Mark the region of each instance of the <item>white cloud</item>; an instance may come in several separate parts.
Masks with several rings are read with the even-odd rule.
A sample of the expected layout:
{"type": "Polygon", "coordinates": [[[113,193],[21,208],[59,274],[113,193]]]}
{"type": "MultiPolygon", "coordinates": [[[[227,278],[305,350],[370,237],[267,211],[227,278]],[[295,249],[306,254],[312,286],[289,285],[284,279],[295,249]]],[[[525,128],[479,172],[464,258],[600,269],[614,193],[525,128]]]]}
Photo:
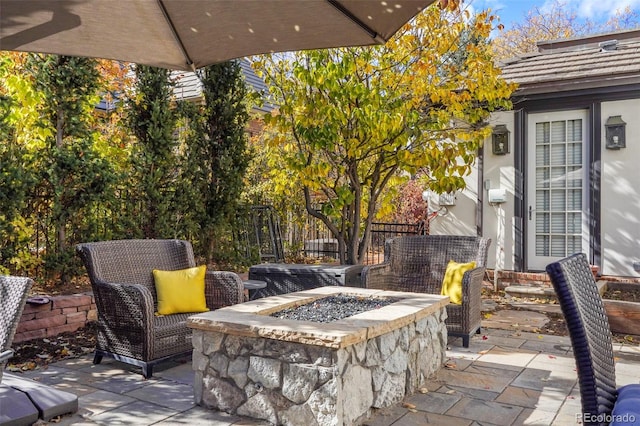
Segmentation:
{"type": "Polygon", "coordinates": [[[471,2],[465,2],[465,5],[469,3],[473,6],[475,6],[477,10],[491,9],[492,12],[495,13],[507,7],[507,4],[502,0],[484,0],[482,1],[474,0],[469,1],[471,2]]]}
{"type": "Polygon", "coordinates": [[[508,28],[515,23],[521,23],[525,21],[528,12],[538,9],[542,13],[549,12],[560,3],[565,10],[571,11],[576,13],[578,19],[589,19],[594,22],[599,23],[606,21],[618,11],[623,10],[628,6],[637,12],[640,12],[640,0],[463,0],[462,7],[467,9],[471,12],[483,10],[488,8],[491,9],[492,13],[499,16],[500,22],[508,28]]]}
{"type": "Polygon", "coordinates": [[[503,0],[464,0],[462,4],[462,8],[468,10],[472,16],[477,12],[483,10],[490,9],[492,14],[496,14],[501,15],[501,11],[505,9],[507,6],[503,0]]]}
{"type": "Polygon", "coordinates": [[[467,10],[469,11],[471,16],[473,16],[476,12],[476,6],[474,2],[468,3],[466,2],[462,4],[462,8],[463,10],[467,10]]]}
{"type": "Polygon", "coordinates": [[[628,6],[634,9],[640,8],[640,0],[573,0],[567,3],[573,7],[576,11],[579,17],[598,20],[599,17],[606,16],[612,16],[619,10],[623,10],[628,6]]]}
{"type": "Polygon", "coordinates": [[[502,0],[486,0],[485,2],[485,6],[486,8],[490,8],[493,10],[499,10],[507,6],[507,4],[502,0]]]}

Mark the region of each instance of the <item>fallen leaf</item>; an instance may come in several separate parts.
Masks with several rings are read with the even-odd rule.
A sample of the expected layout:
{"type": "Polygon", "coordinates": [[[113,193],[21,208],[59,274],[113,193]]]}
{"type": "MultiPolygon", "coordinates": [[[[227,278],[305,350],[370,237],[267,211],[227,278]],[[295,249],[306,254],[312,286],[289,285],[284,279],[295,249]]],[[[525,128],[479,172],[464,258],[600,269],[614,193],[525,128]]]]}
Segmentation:
{"type": "Polygon", "coordinates": [[[408,408],[408,411],[415,413],[419,412],[418,411],[417,409],[413,408],[408,408]]]}
{"type": "Polygon", "coordinates": [[[405,402],[404,401],[402,405],[404,408],[411,409],[415,409],[416,407],[416,405],[411,403],[405,402]]]}
{"type": "Polygon", "coordinates": [[[449,361],[451,362],[446,362],[444,365],[445,368],[450,369],[457,369],[457,366],[455,362],[453,362],[449,361]]]}
{"type": "Polygon", "coordinates": [[[548,355],[549,358],[552,359],[556,359],[556,356],[552,355],[548,355]]]}
{"type": "Polygon", "coordinates": [[[478,354],[482,354],[480,355],[486,354],[490,351],[487,350],[481,350],[483,351],[479,351],[478,354]]]}
{"type": "Polygon", "coordinates": [[[488,340],[488,336],[484,335],[482,336],[482,340],[488,340]]]}
{"type": "Polygon", "coordinates": [[[423,394],[425,394],[429,392],[430,391],[426,388],[420,388],[418,391],[423,394]]]}
{"type": "Polygon", "coordinates": [[[455,390],[450,390],[445,393],[450,395],[455,393],[455,390]]]}
{"type": "Polygon", "coordinates": [[[538,335],[537,338],[539,339],[543,339],[543,336],[542,335],[538,335]]]}
{"type": "Polygon", "coordinates": [[[22,365],[21,369],[24,371],[30,370],[34,370],[37,366],[38,365],[34,362],[27,362],[22,365]]]}

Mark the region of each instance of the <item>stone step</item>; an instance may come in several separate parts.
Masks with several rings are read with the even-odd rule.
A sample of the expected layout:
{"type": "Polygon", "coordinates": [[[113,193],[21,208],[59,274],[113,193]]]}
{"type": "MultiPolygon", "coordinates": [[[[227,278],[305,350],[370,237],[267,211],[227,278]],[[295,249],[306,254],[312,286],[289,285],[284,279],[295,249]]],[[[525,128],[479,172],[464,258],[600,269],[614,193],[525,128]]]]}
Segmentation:
{"type": "Polygon", "coordinates": [[[33,404],[26,394],[7,385],[0,384],[0,426],[17,426],[32,425],[38,420],[39,416],[38,410],[33,404]]]}
{"type": "Polygon", "coordinates": [[[69,413],[75,413],[78,409],[78,397],[74,394],[60,390],[24,377],[20,377],[11,373],[4,373],[2,380],[2,384],[28,396],[28,398],[35,408],[40,418],[46,422],[57,416],[69,413]]]}
{"type": "Polygon", "coordinates": [[[546,287],[530,285],[513,285],[505,288],[505,293],[511,296],[516,297],[543,298],[554,298],[556,297],[554,289],[550,287],[546,287]]]}

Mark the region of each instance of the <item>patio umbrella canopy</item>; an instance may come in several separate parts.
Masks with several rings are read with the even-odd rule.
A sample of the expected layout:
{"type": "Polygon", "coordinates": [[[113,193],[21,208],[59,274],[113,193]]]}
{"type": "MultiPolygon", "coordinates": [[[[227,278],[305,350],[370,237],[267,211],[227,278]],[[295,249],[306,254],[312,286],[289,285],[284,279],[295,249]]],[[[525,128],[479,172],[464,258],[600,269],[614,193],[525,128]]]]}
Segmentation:
{"type": "Polygon", "coordinates": [[[435,0],[130,0],[124,1],[102,0],[0,0],[0,50],[24,51],[112,59],[174,69],[190,70],[230,59],[265,53],[346,46],[368,45],[386,42],[401,26],[435,0]]]}

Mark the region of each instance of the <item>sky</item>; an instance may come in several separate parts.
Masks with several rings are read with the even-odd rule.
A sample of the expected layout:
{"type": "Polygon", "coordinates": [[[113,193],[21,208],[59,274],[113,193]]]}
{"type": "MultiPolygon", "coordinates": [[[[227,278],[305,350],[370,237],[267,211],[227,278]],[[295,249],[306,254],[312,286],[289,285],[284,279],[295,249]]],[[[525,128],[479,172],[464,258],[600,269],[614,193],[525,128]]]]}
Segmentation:
{"type": "MultiPolygon", "coordinates": [[[[504,25],[506,29],[510,29],[512,22],[523,22],[528,11],[537,6],[543,11],[547,3],[551,4],[554,0],[464,0],[463,5],[469,5],[476,10],[482,10],[490,7],[491,11],[500,17],[500,22],[504,25]]],[[[560,0],[571,9],[575,10],[579,18],[589,19],[595,22],[605,21],[619,9],[623,9],[628,6],[635,10],[640,10],[640,0],[560,0]]]]}

